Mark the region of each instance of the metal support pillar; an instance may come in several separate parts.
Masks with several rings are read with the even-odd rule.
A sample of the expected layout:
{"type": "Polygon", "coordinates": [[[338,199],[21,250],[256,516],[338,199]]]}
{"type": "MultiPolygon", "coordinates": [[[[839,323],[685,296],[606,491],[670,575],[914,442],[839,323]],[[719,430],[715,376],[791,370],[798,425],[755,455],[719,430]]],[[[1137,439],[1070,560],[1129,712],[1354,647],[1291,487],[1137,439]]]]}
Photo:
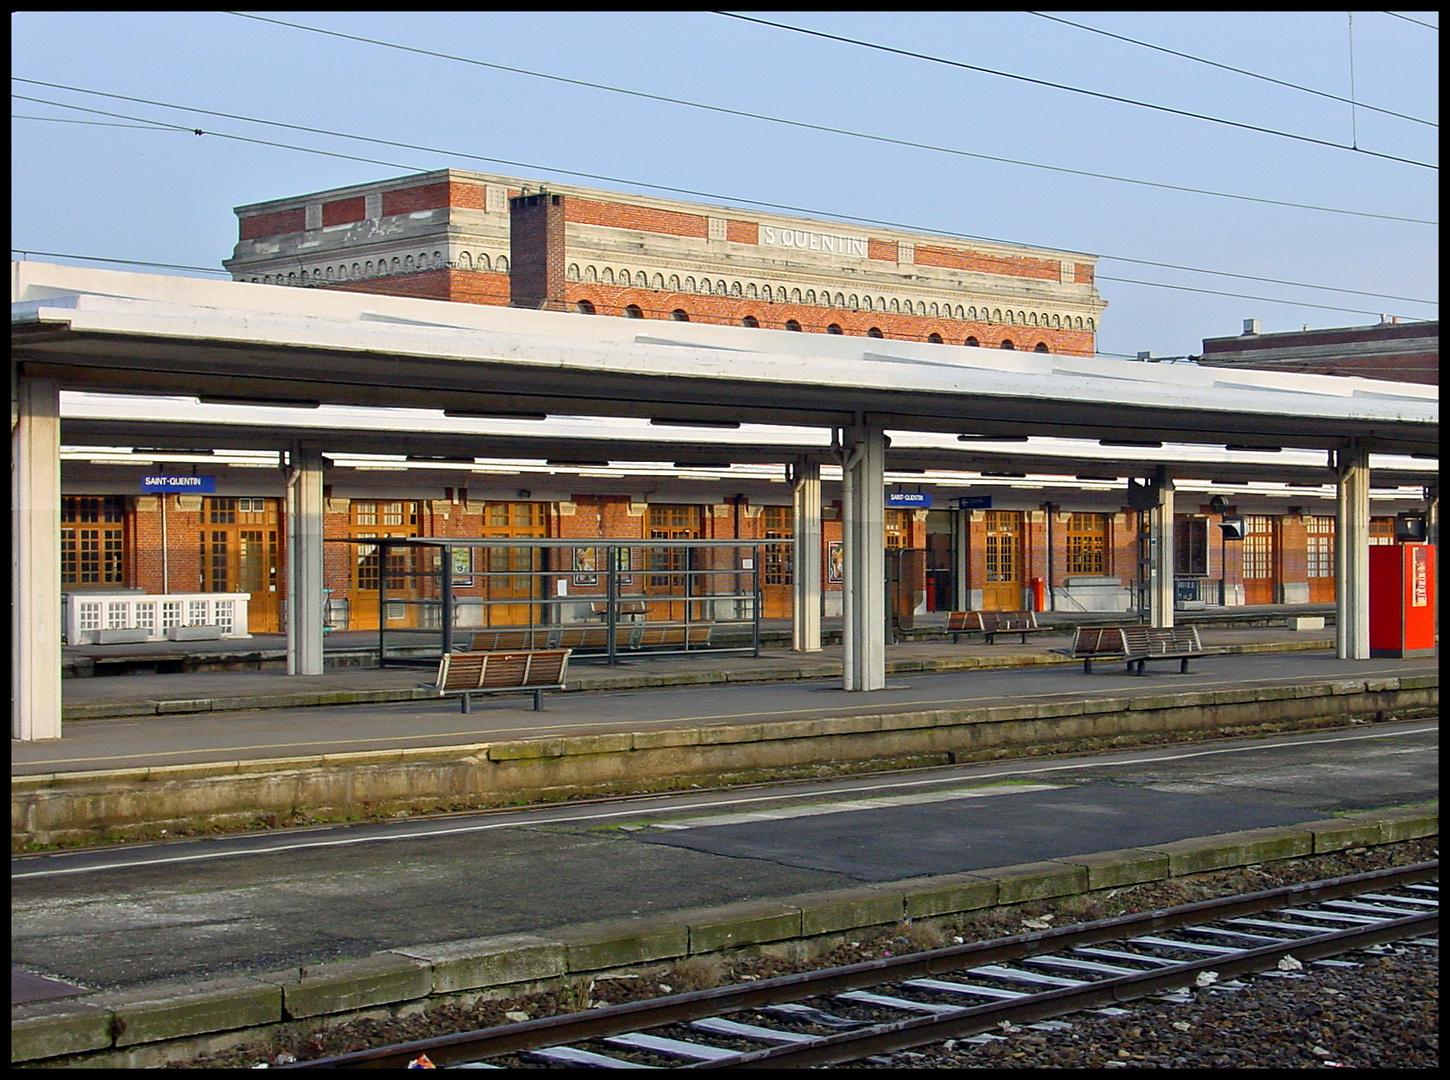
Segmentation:
{"type": "Polygon", "coordinates": [[[795,464],[791,473],[793,488],[793,650],[803,652],[821,651],[822,647],[822,546],[820,461],[802,457],[795,464]]]}
{"type": "Polygon", "coordinates": [[[1369,482],[1368,451],[1357,448],[1335,452],[1335,470],[1337,479],[1336,558],[1336,620],[1337,656],[1342,659],[1369,659],[1369,482]]]}
{"type": "Polygon", "coordinates": [[[21,741],[61,738],[62,614],[59,547],[60,541],[59,384],[54,380],[28,378],[12,371],[12,737],[21,741]]]}
{"type": "Polygon", "coordinates": [[[1149,624],[1154,627],[1172,627],[1174,623],[1175,590],[1174,585],[1174,483],[1161,469],[1153,485],[1157,501],[1149,513],[1149,624]]]}
{"type": "Polygon", "coordinates": [[[324,589],[323,530],[323,458],[319,451],[302,448],[295,444],[290,453],[286,493],[286,586],[287,674],[292,675],[311,675],[324,673],[323,651],[326,596],[324,589]]]}
{"type": "Polygon", "coordinates": [[[865,424],[845,429],[843,436],[843,532],[844,546],[843,635],[844,689],[848,691],[871,691],[885,688],[886,598],[884,508],[885,432],[879,427],[865,424]]]}

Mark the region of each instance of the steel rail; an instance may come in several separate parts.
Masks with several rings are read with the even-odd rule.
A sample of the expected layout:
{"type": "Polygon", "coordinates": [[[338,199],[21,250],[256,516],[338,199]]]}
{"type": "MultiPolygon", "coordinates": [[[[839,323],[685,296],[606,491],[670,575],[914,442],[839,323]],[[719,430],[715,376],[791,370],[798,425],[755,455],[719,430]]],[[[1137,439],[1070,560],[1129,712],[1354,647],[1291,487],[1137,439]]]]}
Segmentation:
{"type": "MultiPolygon", "coordinates": [[[[1143,933],[1244,916],[1296,904],[1315,903],[1373,890],[1409,885],[1438,877],[1438,860],[1315,881],[940,949],[556,1016],[278,1066],[282,1068],[400,1068],[423,1053],[440,1067],[725,1014],[1039,955],[1063,949],[1118,940],[1143,933]]],[[[1006,1020],[1027,1022],[1108,1002],[1129,1000],[1185,985],[1203,971],[1233,974],[1272,968],[1284,954],[1308,960],[1438,928],[1438,910],[1177,964],[1140,974],[1098,980],[1088,984],[878,1025],[860,1031],[814,1038],[809,1042],[744,1052],[716,1062],[696,1062],[678,1068],[794,1066],[855,1060],[867,1055],[986,1031],[1006,1020]]]]}

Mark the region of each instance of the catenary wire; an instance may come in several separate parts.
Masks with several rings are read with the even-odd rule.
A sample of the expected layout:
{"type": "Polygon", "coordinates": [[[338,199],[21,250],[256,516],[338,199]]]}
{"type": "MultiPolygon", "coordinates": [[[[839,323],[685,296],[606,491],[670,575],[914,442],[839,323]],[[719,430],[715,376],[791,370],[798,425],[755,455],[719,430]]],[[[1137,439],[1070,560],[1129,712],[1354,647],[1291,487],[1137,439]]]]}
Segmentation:
{"type": "Polygon", "coordinates": [[[227,12],[236,16],[411,53],[592,89],[771,123],[915,149],[1142,186],[1229,199],[1322,212],[1432,225],[1438,223],[1429,220],[1343,209],[1215,191],[1015,159],[782,118],[637,91],[463,57],[246,13],[227,12]]]}
{"type": "Polygon", "coordinates": [[[711,12],[723,16],[770,27],[949,66],[1167,113],[1355,153],[1438,171],[1434,164],[1302,135],[1155,104],[996,70],[925,54],[739,14],[726,12],[711,12]]]}
{"type": "Polygon", "coordinates": [[[1438,31],[1439,27],[1435,25],[1423,22],[1398,13],[1387,11],[1381,13],[1433,30],[1438,31]]]}
{"type": "MultiPolygon", "coordinates": [[[[210,115],[216,115],[247,122],[372,143],[541,171],[548,171],[729,202],[736,202],[820,217],[828,212],[806,208],[746,199],[737,199],[712,193],[652,184],[566,169],[547,169],[536,165],[358,135],[189,107],[13,77],[16,81],[49,86],[83,93],[210,115]]],[[[1198,273],[1322,290],[1434,305],[1435,301],[1355,290],[1184,266],[1109,254],[1099,254],[1100,258],[1198,273]]],[[[417,168],[367,158],[218,132],[207,132],[182,125],[168,125],[179,131],[191,131],[197,135],[210,134],[219,137],[366,162],[385,164],[398,168],[417,168]]],[[[882,220],[848,215],[827,215],[863,223],[957,238],[1010,245],[1014,242],[988,237],[981,237],[882,220]]],[[[131,120],[143,119],[121,114],[16,94],[11,95],[16,99],[84,112],[131,120]]],[[[1268,297],[1254,297],[1268,302],[1297,303],[1268,297]]],[[[1100,275],[1099,280],[1115,280],[1133,283],[1129,280],[1100,275]]],[[[1334,310],[1357,311],[1351,308],[1339,308],[1334,310]]],[[[1191,292],[1191,287],[1176,286],[1191,292]]]]}
{"type": "Polygon", "coordinates": [[[1353,105],[1357,108],[1380,113],[1428,126],[1438,128],[1438,123],[1391,110],[1368,105],[1345,97],[1307,87],[1236,67],[1125,36],[1042,12],[1028,11],[1027,14],[1158,52],[1174,56],[1342,103],[1353,105]]]}

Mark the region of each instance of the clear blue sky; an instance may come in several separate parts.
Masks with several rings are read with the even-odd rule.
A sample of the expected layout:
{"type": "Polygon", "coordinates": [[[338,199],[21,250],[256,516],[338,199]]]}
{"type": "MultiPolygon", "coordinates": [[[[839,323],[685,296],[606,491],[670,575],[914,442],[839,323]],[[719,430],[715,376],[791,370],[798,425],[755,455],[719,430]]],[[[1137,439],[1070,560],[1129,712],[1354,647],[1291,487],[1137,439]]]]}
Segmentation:
{"type": "Polygon", "coordinates": [[[836,12],[748,13],[814,34],[703,12],[268,13],[268,17],[530,72],[871,136],[878,141],[611,92],[213,12],[23,12],[12,15],[12,93],[52,104],[12,98],[12,131],[12,247],[19,250],[217,268],[236,242],[234,206],[448,166],[549,181],[1096,253],[1106,300],[1098,348],[1108,354],[1196,354],[1204,337],[1234,335],[1251,316],[1267,331],[1374,323],[1381,314],[1438,319],[1438,227],[1151,187],[966,156],[973,154],[1274,201],[1437,222],[1437,168],[1438,151],[1438,13],[1356,12],[1052,13],[1055,17],[1345,99],[1362,108],[1020,12],[836,12]],[[941,63],[939,59],[1158,106],[1157,110],[941,63]],[[362,161],[220,137],[225,134],[374,160],[362,161]],[[344,133],[427,148],[403,149],[340,138],[344,133]],[[96,91],[185,107],[170,109],[81,92],[96,91]],[[1167,108],[1269,130],[1258,131],[1161,111],[1167,108]],[[260,120],[310,127],[333,135],[260,125],[260,120]],[[156,120],[188,131],[150,129],[156,120]]]}

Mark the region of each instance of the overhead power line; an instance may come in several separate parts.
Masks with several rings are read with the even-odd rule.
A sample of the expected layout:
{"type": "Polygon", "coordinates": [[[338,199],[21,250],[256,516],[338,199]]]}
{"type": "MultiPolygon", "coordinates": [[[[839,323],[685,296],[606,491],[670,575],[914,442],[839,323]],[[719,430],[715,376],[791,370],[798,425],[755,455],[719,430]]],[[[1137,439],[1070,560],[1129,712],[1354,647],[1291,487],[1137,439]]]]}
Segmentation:
{"type": "MultiPolygon", "coordinates": [[[[738,203],[818,217],[830,217],[902,230],[1012,246],[1011,241],[851,215],[840,215],[816,209],[745,199],[564,169],[552,169],[537,165],[380,139],[160,102],[13,77],[17,81],[49,86],[106,97],[318,134],[403,148],[544,172],[550,172],[710,199],[726,203],[738,203]]],[[[1099,258],[1197,273],[1321,290],[1434,305],[1434,301],[1383,294],[1206,269],[1100,253],[1099,258]]],[[[405,165],[335,152],[177,125],[166,125],[177,131],[228,139],[418,171],[427,171],[418,166],[405,165]]],[[[103,116],[163,124],[117,113],[13,94],[14,98],[103,116]]],[[[1265,297],[1257,297],[1272,302],[1294,302],[1265,297]]],[[[1101,277],[1102,280],[1130,280],[1101,277]]],[[[1190,291],[1191,287],[1173,286],[1190,291]]]]}
{"type": "Polygon", "coordinates": [[[1293,133],[1180,109],[988,68],[934,56],[735,13],[712,12],[726,17],[802,34],[962,69],[1180,116],[1370,156],[1424,168],[1438,170],[1438,165],[1293,133]]]}
{"type": "Polygon", "coordinates": [[[231,276],[229,272],[222,269],[148,261],[96,257],[12,247],[10,251],[23,257],[38,256],[115,264],[193,271],[231,276]]]}
{"type": "Polygon", "coordinates": [[[239,17],[376,46],[570,85],[716,113],[920,150],[1161,189],[1313,211],[1423,224],[1439,224],[1429,220],[1327,207],[1216,191],[1022,160],[800,121],[623,88],[464,57],[252,14],[228,12],[239,17]]]}
{"type": "Polygon", "coordinates": [[[1428,126],[1438,128],[1438,123],[1390,110],[1369,105],[1336,95],[1207,59],[1121,35],[1042,12],[1029,11],[1028,14],[1144,48],[1185,59],[1324,98],[1392,116],[1428,126]]]}
{"type": "Polygon", "coordinates": [[[1437,25],[1431,24],[1394,12],[1385,11],[1384,14],[1433,30],[1438,31],[1439,27],[1437,25]]]}

